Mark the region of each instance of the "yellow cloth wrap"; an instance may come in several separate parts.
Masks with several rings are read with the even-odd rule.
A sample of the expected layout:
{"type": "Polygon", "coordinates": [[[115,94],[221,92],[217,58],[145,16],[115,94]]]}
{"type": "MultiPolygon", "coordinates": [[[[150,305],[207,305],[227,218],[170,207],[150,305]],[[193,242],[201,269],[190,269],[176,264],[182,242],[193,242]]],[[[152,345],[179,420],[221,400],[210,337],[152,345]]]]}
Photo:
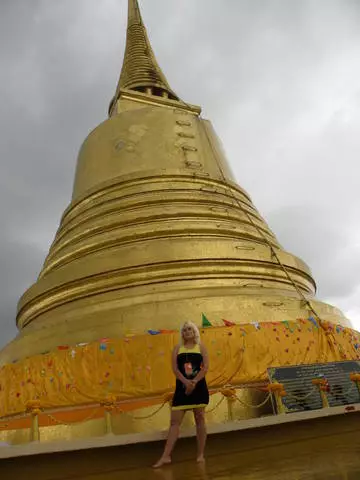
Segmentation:
{"type": "MultiPolygon", "coordinates": [[[[179,332],[168,332],[157,335],[148,334],[114,339],[105,339],[86,345],[60,347],[55,351],[3,366],[0,371],[0,418],[27,411],[28,402],[39,400],[43,409],[99,404],[105,401],[110,395],[116,397],[118,401],[136,405],[140,401],[148,399],[152,403],[156,397],[160,404],[173,389],[175,381],[171,366],[171,352],[179,340],[179,332]]],[[[278,366],[332,362],[346,360],[356,360],[360,358],[360,333],[324,322],[320,324],[311,320],[300,320],[295,322],[245,324],[228,327],[210,327],[202,329],[200,337],[209,350],[210,367],[207,377],[209,388],[222,390],[226,386],[235,386],[267,381],[267,368],[278,366]]]]}

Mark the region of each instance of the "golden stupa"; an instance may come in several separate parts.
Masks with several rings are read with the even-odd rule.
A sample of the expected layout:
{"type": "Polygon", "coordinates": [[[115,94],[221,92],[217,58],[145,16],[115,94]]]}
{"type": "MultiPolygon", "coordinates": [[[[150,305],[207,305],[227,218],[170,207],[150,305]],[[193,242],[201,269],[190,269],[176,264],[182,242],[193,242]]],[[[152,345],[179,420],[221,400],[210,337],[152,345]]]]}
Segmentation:
{"type": "Polygon", "coordinates": [[[230,317],[241,323],[256,321],[294,320],[308,315],[314,309],[322,319],[347,326],[348,322],[339,310],[314,298],[316,286],[308,266],[300,259],[282,249],[273,233],[253,205],[249,196],[235,181],[211,123],[200,116],[201,109],[180,100],[170,87],[154,56],[136,0],[130,0],[125,58],[117,88],[109,109],[109,118],[90,133],[80,149],[71,203],[62,216],[61,223],[37,281],[22,297],[18,305],[17,323],[20,333],[1,353],[1,364],[50,350],[61,344],[72,344],[131,333],[141,333],[150,329],[178,328],[182,320],[201,318],[202,311],[216,322],[230,317]]]}
{"type": "Polygon", "coordinates": [[[128,434],[147,434],[164,429],[168,421],[168,410],[155,417],[152,409],[167,399],[172,389],[173,379],[168,359],[182,322],[189,319],[201,324],[201,319],[210,320],[212,327],[203,332],[216,368],[208,373],[214,408],[209,412],[217,433],[224,418],[243,418],[249,411],[244,400],[260,398],[246,389],[250,385],[263,385],[269,366],[333,361],[360,358],[354,346],[356,333],[350,329],[350,323],[339,310],[316,299],[316,284],[307,265],[300,259],[282,249],[275,236],[254,206],[248,194],[236,183],[211,123],[201,117],[201,109],[182,100],[170,87],[155,58],[141,17],[137,0],[129,0],[128,26],[125,56],[120,78],[109,108],[109,118],[91,132],[80,149],[71,203],[63,215],[56,236],[37,281],[20,299],[17,316],[18,336],[0,352],[0,393],[0,419],[6,419],[0,439],[12,443],[27,442],[28,430],[20,434],[20,425],[26,412],[38,417],[41,440],[68,439],[92,436],[103,433],[105,409],[107,433],[128,434]],[[244,404],[229,409],[229,402],[221,405],[221,395],[229,399],[229,388],[240,388],[244,404]],[[332,341],[335,326],[351,336],[350,346],[346,338],[332,341]],[[119,407],[121,415],[109,421],[109,412],[119,407]],[[286,330],[299,332],[296,341],[286,330]],[[68,426],[74,418],[80,422],[78,426],[68,426]]]}

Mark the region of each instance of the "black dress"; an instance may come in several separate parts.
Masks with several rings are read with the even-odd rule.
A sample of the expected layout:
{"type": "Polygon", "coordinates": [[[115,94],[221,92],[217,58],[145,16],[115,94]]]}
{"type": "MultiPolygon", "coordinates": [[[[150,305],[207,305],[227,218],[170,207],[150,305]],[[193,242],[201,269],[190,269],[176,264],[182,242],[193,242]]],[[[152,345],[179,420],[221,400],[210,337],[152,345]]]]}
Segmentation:
{"type": "MultiPolygon", "coordinates": [[[[192,393],[188,395],[185,394],[186,388],[180,380],[176,379],[176,387],[172,403],[172,410],[186,410],[190,409],[203,408],[207,406],[209,402],[209,393],[205,378],[202,378],[196,385],[192,393]]],[[[183,346],[180,346],[177,357],[177,363],[178,369],[184,377],[190,380],[196,377],[203,365],[203,357],[201,353],[200,347],[198,344],[189,349],[183,346]]]]}

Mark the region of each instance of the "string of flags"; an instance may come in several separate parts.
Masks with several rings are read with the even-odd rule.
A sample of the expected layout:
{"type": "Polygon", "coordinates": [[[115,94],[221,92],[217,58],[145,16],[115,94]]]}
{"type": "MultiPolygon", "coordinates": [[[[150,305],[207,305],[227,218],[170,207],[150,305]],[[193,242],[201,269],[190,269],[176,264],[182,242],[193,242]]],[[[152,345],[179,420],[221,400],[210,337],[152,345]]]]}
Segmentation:
{"type": "MultiPolygon", "coordinates": [[[[273,328],[274,332],[278,332],[280,327],[292,334],[297,331],[301,332],[301,325],[309,325],[308,330],[310,331],[320,329],[321,323],[311,316],[307,319],[299,319],[295,322],[286,320],[279,322],[261,322],[255,321],[248,323],[254,326],[255,331],[258,331],[262,328],[273,328]]],[[[326,322],[326,335],[339,334],[347,334],[347,329],[341,325],[336,325],[326,322]]],[[[178,331],[173,329],[148,329],[146,333],[152,336],[171,334],[178,331]]],[[[206,329],[206,328],[219,327],[219,324],[213,324],[204,312],[201,313],[201,328],[206,329]]],[[[239,326],[243,336],[247,335],[247,331],[241,327],[243,323],[236,323],[233,321],[223,318],[222,323],[224,327],[230,327],[239,326]]],[[[100,350],[107,350],[107,343],[111,340],[108,338],[102,338],[98,340],[100,350]]],[[[354,336],[350,340],[356,350],[360,349],[360,338],[354,336]]],[[[70,350],[74,347],[67,345],[58,345],[56,350],[63,351],[70,350]]],[[[139,334],[129,333],[124,335],[124,339],[127,343],[131,338],[139,334]]],[[[89,344],[86,342],[76,343],[76,347],[85,347],[89,344]]],[[[51,353],[51,352],[47,351],[42,353],[43,356],[51,353]]],[[[278,334],[276,340],[281,341],[278,334]]],[[[11,363],[17,363],[16,359],[11,363]]],[[[337,345],[336,340],[333,344],[337,345]]]]}
{"type": "MultiPolygon", "coordinates": [[[[259,330],[263,327],[279,326],[281,325],[291,333],[294,333],[296,328],[299,332],[302,328],[298,325],[292,328],[288,319],[280,322],[265,322],[261,323],[256,321],[250,323],[254,326],[255,330],[259,330]]],[[[152,336],[164,334],[171,334],[177,331],[172,329],[148,329],[147,333],[152,336]]],[[[338,334],[345,332],[346,330],[342,325],[333,325],[329,324],[327,328],[329,333],[333,333],[334,331],[338,334]]],[[[205,313],[202,313],[201,328],[208,328],[216,326],[208,318],[205,313]]],[[[311,323],[313,328],[318,329],[319,325],[315,318],[309,317],[307,320],[301,319],[297,321],[303,324],[311,323]]],[[[223,326],[228,327],[232,327],[238,325],[242,325],[226,319],[222,319],[223,326]]],[[[57,347],[58,350],[67,350],[71,347],[67,345],[62,345],[57,347]]],[[[105,344],[110,340],[107,338],[103,338],[99,340],[101,346],[105,344]]],[[[75,346],[83,347],[89,344],[87,343],[79,343],[75,346]]],[[[135,334],[126,334],[125,337],[128,338],[135,336],[135,334]]],[[[355,343],[354,346],[356,349],[360,348],[360,343],[355,343]]],[[[245,329],[242,329],[244,336],[246,333],[245,329]]],[[[43,354],[47,354],[51,352],[43,352],[43,354]]],[[[274,331],[276,331],[275,327],[274,331]]]]}

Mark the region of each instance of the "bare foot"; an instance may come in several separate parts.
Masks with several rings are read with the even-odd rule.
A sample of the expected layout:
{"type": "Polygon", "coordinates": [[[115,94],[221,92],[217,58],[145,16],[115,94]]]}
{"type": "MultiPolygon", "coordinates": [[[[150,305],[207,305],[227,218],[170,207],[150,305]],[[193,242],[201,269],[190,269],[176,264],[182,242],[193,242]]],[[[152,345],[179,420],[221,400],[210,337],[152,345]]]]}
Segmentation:
{"type": "Polygon", "coordinates": [[[159,461],[153,465],[154,470],[155,469],[163,467],[162,466],[171,464],[171,457],[161,457],[159,461]]]}
{"type": "Polygon", "coordinates": [[[197,463],[204,463],[205,461],[204,455],[199,455],[197,458],[197,463]]]}

